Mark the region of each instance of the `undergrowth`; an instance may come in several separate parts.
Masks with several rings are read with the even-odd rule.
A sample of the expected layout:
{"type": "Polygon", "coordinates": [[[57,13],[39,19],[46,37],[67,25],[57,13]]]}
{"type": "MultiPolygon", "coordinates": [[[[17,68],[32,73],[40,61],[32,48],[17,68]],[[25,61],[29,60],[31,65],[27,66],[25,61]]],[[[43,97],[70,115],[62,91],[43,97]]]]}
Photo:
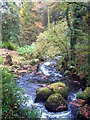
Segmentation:
{"type": "Polygon", "coordinates": [[[2,68],[1,67],[0,72],[2,72],[2,119],[13,119],[28,118],[39,118],[41,114],[38,110],[33,107],[29,108],[26,106],[26,102],[27,98],[23,97],[22,97],[24,93],[24,90],[17,85],[16,82],[15,76],[11,75],[8,70],[5,69],[7,68],[2,68]],[[22,107],[22,103],[24,103],[26,107],[24,107],[26,108],[22,107]]]}

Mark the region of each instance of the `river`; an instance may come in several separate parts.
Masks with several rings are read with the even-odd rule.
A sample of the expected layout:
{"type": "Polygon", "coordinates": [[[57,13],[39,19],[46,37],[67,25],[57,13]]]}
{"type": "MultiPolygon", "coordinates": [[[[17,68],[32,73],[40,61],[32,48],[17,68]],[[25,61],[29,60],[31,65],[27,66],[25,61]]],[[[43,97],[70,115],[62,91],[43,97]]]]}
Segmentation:
{"type": "MultiPolygon", "coordinates": [[[[34,74],[26,74],[22,77],[19,78],[18,81],[19,86],[24,89],[25,93],[24,96],[28,98],[27,103],[26,101],[28,107],[31,107],[32,104],[35,108],[38,108],[41,112],[42,110],[42,117],[40,118],[46,118],[50,119],[55,118],[53,119],[58,118],[64,118],[68,119],[73,118],[71,119],[76,119],[77,117],[73,111],[73,110],[70,105],[69,102],[76,100],[77,93],[83,90],[79,87],[77,89],[73,87],[68,91],[68,100],[67,98],[68,104],[68,109],[67,111],[59,112],[48,112],[45,107],[44,104],[46,104],[41,102],[35,103],[34,100],[35,102],[36,93],[37,89],[47,85],[48,84],[52,83],[53,82],[57,82],[59,78],[63,80],[64,77],[63,76],[60,71],[57,71],[56,68],[57,64],[57,60],[55,59],[49,62],[48,61],[43,63],[44,64],[40,64],[39,67],[38,72],[34,74]]],[[[71,80],[69,80],[70,85],[71,84],[71,80]]]]}

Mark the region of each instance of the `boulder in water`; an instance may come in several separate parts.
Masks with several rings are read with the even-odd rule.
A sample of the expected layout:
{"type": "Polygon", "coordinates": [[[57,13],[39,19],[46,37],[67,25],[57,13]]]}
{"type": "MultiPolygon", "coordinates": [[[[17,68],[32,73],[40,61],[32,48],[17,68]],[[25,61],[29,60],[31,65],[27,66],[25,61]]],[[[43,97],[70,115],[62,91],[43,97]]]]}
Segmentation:
{"type": "Polygon", "coordinates": [[[47,100],[45,104],[46,109],[51,112],[59,112],[64,111],[68,109],[68,106],[66,101],[62,96],[61,94],[57,93],[50,95],[47,100]]]}
{"type": "Polygon", "coordinates": [[[61,82],[56,82],[58,83],[54,83],[48,86],[49,87],[54,89],[52,90],[56,93],[60,93],[65,99],[67,99],[68,93],[67,92],[67,88],[65,84],[61,82]]]}
{"type": "Polygon", "coordinates": [[[40,101],[46,101],[48,97],[52,94],[56,93],[60,93],[63,97],[67,99],[67,88],[64,83],[58,82],[56,83],[54,83],[42,88],[38,89],[36,93],[36,97],[35,102],[40,101]]]}
{"type": "Polygon", "coordinates": [[[39,89],[38,89],[36,93],[36,97],[35,102],[42,101],[46,101],[49,96],[54,93],[52,90],[47,87],[43,87],[39,89]]]}

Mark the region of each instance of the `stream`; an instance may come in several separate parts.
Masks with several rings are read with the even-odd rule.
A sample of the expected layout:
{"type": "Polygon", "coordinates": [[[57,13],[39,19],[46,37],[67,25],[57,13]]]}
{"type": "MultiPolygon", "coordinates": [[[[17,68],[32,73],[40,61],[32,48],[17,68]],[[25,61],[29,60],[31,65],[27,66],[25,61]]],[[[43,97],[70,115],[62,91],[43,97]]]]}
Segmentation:
{"type": "MultiPolygon", "coordinates": [[[[35,103],[34,100],[35,102],[36,93],[37,89],[47,85],[48,84],[55,82],[56,82],[60,79],[62,79],[63,82],[63,78],[64,78],[60,71],[57,71],[56,68],[57,64],[57,60],[55,59],[53,60],[49,62],[44,62],[44,63],[39,65],[39,68],[37,73],[31,74],[26,74],[22,77],[19,78],[18,81],[19,86],[24,89],[25,93],[24,96],[27,97],[28,101],[27,99],[27,105],[29,108],[32,104],[35,108],[38,108],[41,112],[42,110],[42,117],[40,118],[49,118],[47,119],[55,118],[53,119],[60,118],[64,118],[68,119],[72,118],[73,120],[77,117],[73,111],[73,110],[70,106],[69,102],[76,100],[77,93],[83,90],[79,87],[73,86],[68,92],[68,100],[67,98],[68,104],[68,109],[67,111],[59,112],[48,112],[45,107],[44,104],[46,103],[41,102],[35,103]]],[[[72,83],[70,79],[68,82],[72,87],[72,84],[70,83],[72,83]]],[[[59,57],[56,58],[60,59],[59,57]]]]}

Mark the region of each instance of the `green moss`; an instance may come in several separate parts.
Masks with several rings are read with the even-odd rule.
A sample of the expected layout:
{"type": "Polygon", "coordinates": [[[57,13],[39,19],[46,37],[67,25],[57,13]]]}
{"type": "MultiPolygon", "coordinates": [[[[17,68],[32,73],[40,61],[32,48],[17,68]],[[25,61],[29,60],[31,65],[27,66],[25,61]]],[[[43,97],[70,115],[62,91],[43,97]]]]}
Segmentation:
{"type": "Polygon", "coordinates": [[[67,98],[67,88],[64,83],[58,82],[59,83],[54,83],[50,85],[50,88],[53,88],[53,90],[55,93],[59,93],[65,98],[67,98]]]}
{"type": "Polygon", "coordinates": [[[38,89],[36,93],[36,97],[35,101],[37,102],[38,101],[46,101],[46,100],[50,95],[54,93],[53,91],[46,87],[44,87],[39,89],[38,89]]]}
{"type": "Polygon", "coordinates": [[[55,94],[50,95],[47,100],[45,104],[46,109],[49,111],[55,112],[58,111],[63,111],[68,109],[67,103],[64,99],[59,93],[55,93],[55,94]]]}
{"type": "Polygon", "coordinates": [[[36,95],[36,101],[35,99],[36,103],[38,101],[46,101],[49,96],[54,93],[59,93],[65,98],[67,98],[67,88],[64,83],[58,82],[56,83],[52,83],[54,84],[49,85],[46,87],[41,88],[37,90],[36,95]]]}
{"type": "Polygon", "coordinates": [[[61,82],[56,82],[58,83],[54,83],[49,86],[54,87],[56,88],[57,87],[65,87],[65,84],[61,82]]]}
{"type": "Polygon", "coordinates": [[[79,93],[78,92],[77,98],[80,99],[85,99],[83,100],[88,99],[90,99],[90,87],[87,87],[83,92],[79,93]]]}

